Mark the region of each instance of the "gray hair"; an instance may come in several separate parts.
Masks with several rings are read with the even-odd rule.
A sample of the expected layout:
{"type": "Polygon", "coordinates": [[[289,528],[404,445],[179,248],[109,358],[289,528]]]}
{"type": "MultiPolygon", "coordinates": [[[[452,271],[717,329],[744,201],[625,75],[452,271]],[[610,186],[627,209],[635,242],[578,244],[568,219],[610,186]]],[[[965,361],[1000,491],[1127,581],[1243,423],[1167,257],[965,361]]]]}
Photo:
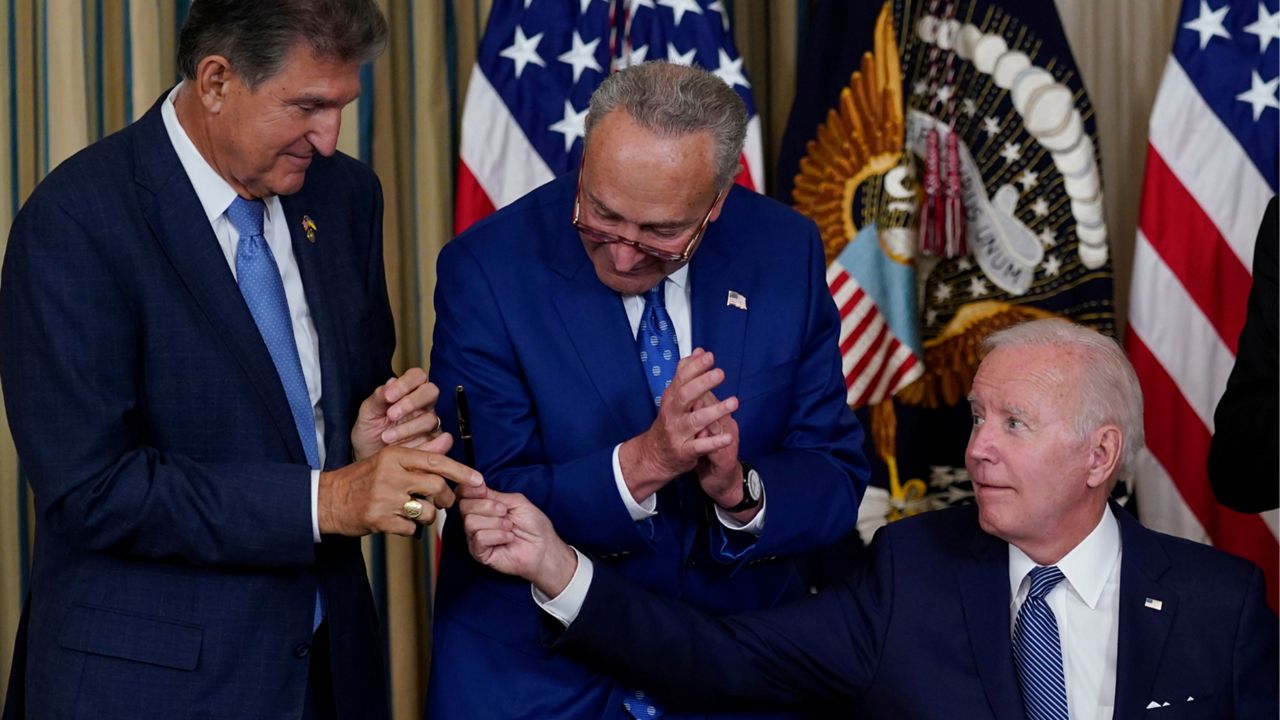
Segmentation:
{"type": "Polygon", "coordinates": [[[363,62],[377,56],[386,45],[388,36],[387,23],[375,0],[193,0],[180,34],[177,57],[179,72],[188,80],[194,80],[199,61],[211,55],[224,55],[251,90],[280,71],[289,52],[300,42],[306,43],[316,57],[330,60],[363,62]]]}
{"type": "Polygon", "coordinates": [[[661,137],[681,136],[704,131],[712,134],[716,147],[716,187],[725,187],[737,177],[748,118],[744,103],[735,91],[717,76],[702,69],[659,61],[652,61],[626,68],[607,77],[591,96],[585,127],[586,141],[590,138],[594,125],[619,106],[638,124],[661,137]]]}
{"type": "Polygon", "coordinates": [[[1123,451],[1117,477],[1125,470],[1132,467],[1138,453],[1144,445],[1143,400],[1142,391],[1134,369],[1116,341],[1091,329],[1064,319],[1052,318],[1027,322],[993,333],[984,340],[983,347],[987,353],[997,348],[1026,347],[1059,347],[1078,351],[1083,357],[1078,377],[1079,409],[1072,424],[1074,432],[1082,439],[1105,423],[1119,426],[1123,436],[1123,451]]]}

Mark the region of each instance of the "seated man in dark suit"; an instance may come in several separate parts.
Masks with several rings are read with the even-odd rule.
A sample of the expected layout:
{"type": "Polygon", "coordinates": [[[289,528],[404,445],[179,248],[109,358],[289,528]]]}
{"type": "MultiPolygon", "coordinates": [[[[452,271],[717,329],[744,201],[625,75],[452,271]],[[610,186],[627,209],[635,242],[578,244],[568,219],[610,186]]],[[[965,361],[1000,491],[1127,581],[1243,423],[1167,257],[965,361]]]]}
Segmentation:
{"type": "Polygon", "coordinates": [[[681,604],[646,594],[560,541],[544,516],[520,496],[480,490],[461,500],[471,552],[486,565],[531,580],[539,603],[567,629],[550,620],[544,637],[558,650],[647,686],[673,706],[764,706],[811,703],[848,717],[855,706],[883,718],[1277,718],[1277,627],[1257,567],[1208,547],[1145,529],[1107,498],[1117,476],[1143,444],[1141,392],[1131,366],[1113,340],[1062,320],[1042,320],[991,335],[970,396],[974,422],[966,459],[977,493],[977,506],[929,513],[891,524],[877,533],[868,563],[840,585],[787,607],[713,620],[681,604]]]}
{"type": "Polygon", "coordinates": [[[373,532],[411,534],[422,523],[453,498],[444,480],[479,483],[479,475],[444,456],[450,445],[432,408],[438,393],[419,367],[393,376],[394,331],[383,273],[381,187],[369,167],[336,151],[342,108],[360,93],[359,69],[386,44],[387,23],[373,0],[195,0],[180,34],[178,60],[183,79],[136,122],[71,157],[42,181],[13,222],[0,285],[0,379],[20,462],[34,492],[37,517],[31,581],[7,696],[6,718],[377,718],[389,716],[380,630],[358,537],[373,532]]]}

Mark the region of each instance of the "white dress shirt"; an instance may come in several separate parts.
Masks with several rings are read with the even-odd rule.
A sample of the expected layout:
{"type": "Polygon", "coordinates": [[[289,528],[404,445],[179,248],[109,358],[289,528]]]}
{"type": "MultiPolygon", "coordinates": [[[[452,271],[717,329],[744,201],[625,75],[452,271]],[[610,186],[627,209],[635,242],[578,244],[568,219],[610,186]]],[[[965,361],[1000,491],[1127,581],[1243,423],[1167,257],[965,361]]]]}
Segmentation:
{"type": "MultiPolygon", "coordinates": [[[[1069,714],[1072,720],[1110,719],[1113,713],[1118,643],[1120,567],[1122,551],[1118,522],[1108,506],[1097,526],[1087,537],[1056,564],[1065,577],[1045,597],[1056,619],[1061,643],[1069,714]]],[[[1010,616],[1013,623],[1030,587],[1029,572],[1038,565],[1020,550],[1011,544],[1009,548],[1010,616]]]]}
{"type": "MultiPolygon", "coordinates": [[[[322,391],[318,336],[307,303],[298,264],[292,249],[292,240],[282,206],[277,195],[263,199],[266,208],[263,233],[282,277],[295,340],[313,411],[319,460],[322,467],[325,459],[324,426],[323,414],[319,404],[322,391]]],[[[170,140],[205,212],[233,276],[237,274],[235,260],[239,234],[225,214],[237,193],[210,165],[193,144],[177,117],[174,101],[183,84],[178,84],[161,107],[162,118],[170,140]]],[[[311,472],[311,509],[313,540],[320,543],[317,507],[319,469],[311,472]]]]}
{"type": "MultiPolygon", "coordinates": [[[[676,335],[680,358],[685,358],[692,353],[691,328],[691,292],[688,280],[689,266],[686,264],[668,276],[664,292],[665,307],[672,321],[676,335]]],[[[612,463],[615,484],[622,500],[633,520],[639,521],[657,514],[657,494],[651,495],[642,502],[637,502],[624,481],[619,459],[621,443],[613,448],[612,463]]],[[[744,524],[739,522],[717,505],[715,509],[717,517],[725,527],[758,535],[762,531],[765,513],[763,483],[760,510],[749,522],[744,524]]],[[[645,305],[644,295],[629,294],[621,296],[630,325],[633,337],[637,336],[645,305]]]]}

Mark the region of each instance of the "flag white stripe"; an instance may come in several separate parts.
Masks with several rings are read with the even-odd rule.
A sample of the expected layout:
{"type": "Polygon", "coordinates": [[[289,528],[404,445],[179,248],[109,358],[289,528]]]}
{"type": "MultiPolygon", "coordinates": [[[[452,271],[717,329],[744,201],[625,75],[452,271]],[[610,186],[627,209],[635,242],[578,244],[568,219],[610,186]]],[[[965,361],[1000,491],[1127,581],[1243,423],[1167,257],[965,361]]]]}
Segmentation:
{"type": "Polygon", "coordinates": [[[477,64],[472,70],[464,107],[460,156],[496,208],[501,208],[554,178],[550,168],[533,147],[501,98],[477,64]]]}
{"type": "Polygon", "coordinates": [[[1211,545],[1210,538],[1178,490],[1175,482],[1155,456],[1148,449],[1142,448],[1135,459],[1134,475],[1142,479],[1134,488],[1143,523],[1152,529],[1211,545]]]}
{"type": "Polygon", "coordinates": [[[1223,342],[1212,324],[1150,243],[1143,232],[1138,230],[1133,266],[1143,270],[1132,277],[1129,326],[1142,340],[1178,387],[1187,401],[1211,433],[1213,428],[1213,414],[1234,362],[1234,355],[1223,342]]]}
{"type": "Polygon", "coordinates": [[[1196,200],[1246,268],[1251,270],[1254,243],[1259,225],[1272,192],[1268,184],[1234,136],[1209,107],[1176,59],[1171,56],[1167,62],[1150,120],[1150,142],[1186,189],[1196,200]]]}

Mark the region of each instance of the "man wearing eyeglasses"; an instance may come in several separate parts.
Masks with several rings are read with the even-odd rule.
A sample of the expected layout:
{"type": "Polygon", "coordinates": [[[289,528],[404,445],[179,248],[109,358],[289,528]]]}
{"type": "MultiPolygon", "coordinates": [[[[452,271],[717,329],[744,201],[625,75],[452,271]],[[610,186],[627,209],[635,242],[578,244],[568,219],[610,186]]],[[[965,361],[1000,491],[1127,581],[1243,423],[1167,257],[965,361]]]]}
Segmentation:
{"type": "MultiPolygon", "coordinates": [[[[446,391],[437,408],[449,432],[455,415],[449,389],[463,384],[469,399],[477,467],[494,489],[524,494],[550,516],[562,535],[585,553],[656,592],[717,614],[769,607],[807,593],[811,582],[803,556],[851,533],[867,478],[860,428],[846,405],[837,338],[840,319],[827,290],[822,247],[814,224],[774,201],[734,185],[748,118],[738,95],[713,74],[677,65],[650,62],[613,74],[593,93],[579,171],[556,179],[479,223],[449,244],[439,257],[431,379],[446,391]]],[[[538,609],[527,586],[484,569],[468,556],[460,522],[447,524],[435,609],[433,661],[427,713],[430,718],[615,718],[664,716],[645,691],[543,650],[538,641],[538,609]]]]}

